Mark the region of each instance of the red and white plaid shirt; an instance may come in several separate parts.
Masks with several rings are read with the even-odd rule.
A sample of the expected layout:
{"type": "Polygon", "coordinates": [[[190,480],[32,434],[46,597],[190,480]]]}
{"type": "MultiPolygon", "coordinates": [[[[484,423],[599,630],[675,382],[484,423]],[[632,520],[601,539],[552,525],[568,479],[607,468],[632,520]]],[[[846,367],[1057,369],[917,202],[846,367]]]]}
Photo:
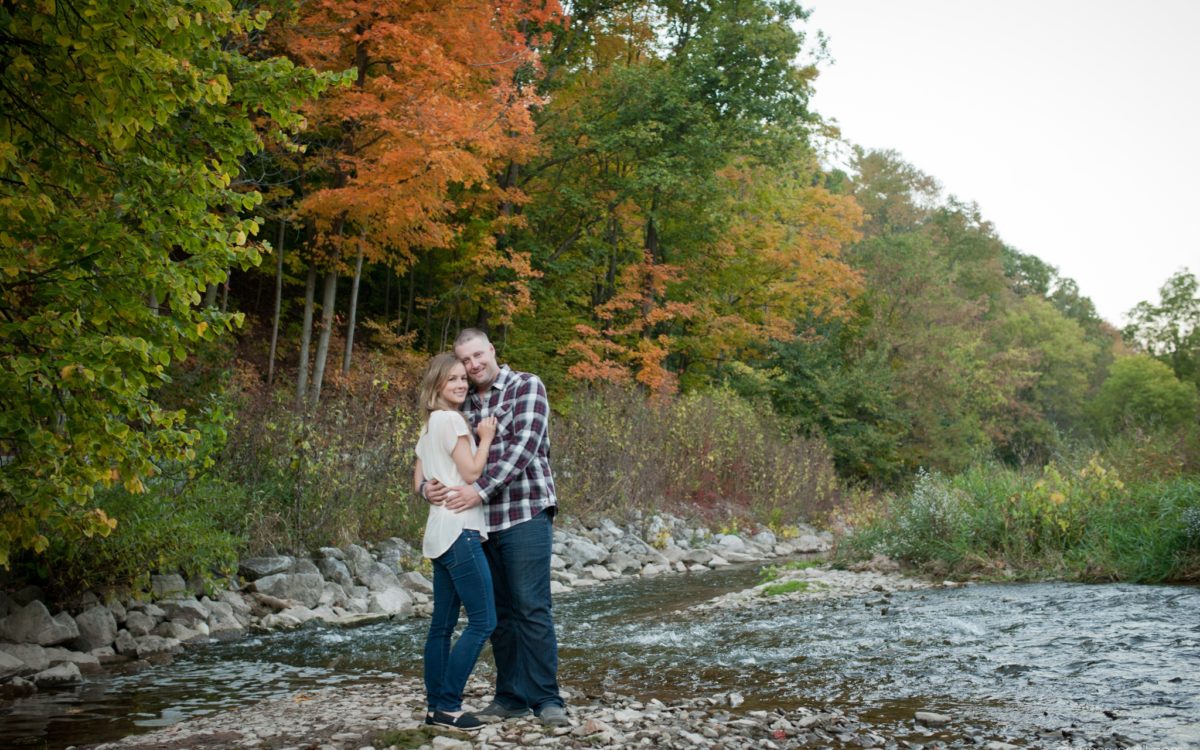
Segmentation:
{"type": "Polygon", "coordinates": [[[485,417],[492,416],[497,418],[497,431],[490,448],[485,472],[474,485],[482,497],[489,532],[500,531],[530,519],[547,508],[556,507],[556,491],[549,464],[549,407],[545,387],[537,375],[514,371],[505,364],[487,391],[482,394],[473,389],[464,405],[464,414],[473,428],[485,417]]]}

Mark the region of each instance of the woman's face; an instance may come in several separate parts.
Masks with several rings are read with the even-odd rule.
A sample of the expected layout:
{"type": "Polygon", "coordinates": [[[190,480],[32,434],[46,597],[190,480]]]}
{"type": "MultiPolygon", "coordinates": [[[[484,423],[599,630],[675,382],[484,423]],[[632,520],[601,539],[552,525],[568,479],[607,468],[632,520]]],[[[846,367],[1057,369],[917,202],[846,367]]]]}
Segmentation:
{"type": "Polygon", "coordinates": [[[440,397],[448,404],[455,407],[461,406],[465,400],[469,389],[465,366],[457,362],[451,369],[448,376],[439,393],[440,397]]]}

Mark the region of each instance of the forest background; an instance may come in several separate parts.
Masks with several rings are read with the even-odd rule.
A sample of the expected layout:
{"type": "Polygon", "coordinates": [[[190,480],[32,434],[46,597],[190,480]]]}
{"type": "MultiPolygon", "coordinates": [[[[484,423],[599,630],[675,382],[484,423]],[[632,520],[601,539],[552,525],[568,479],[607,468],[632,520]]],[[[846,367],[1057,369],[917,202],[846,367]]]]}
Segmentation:
{"type": "Polygon", "coordinates": [[[837,130],[808,108],[824,48],[801,6],[784,0],[587,0],[561,7],[551,0],[41,0],[0,4],[0,560],[12,580],[36,580],[56,592],[144,585],[153,570],[228,576],[239,554],[420,534],[426,508],[411,492],[411,452],[420,424],[411,396],[422,364],[467,325],[488,330],[502,362],[540,374],[552,394],[554,461],[565,514],[635,520],[660,510],[700,516],[715,527],[766,526],[785,536],[801,520],[835,528],[843,557],[884,553],[933,572],[998,577],[1061,576],[1094,580],[1194,580],[1200,573],[1200,294],[1195,276],[1183,268],[1115,330],[1074,283],[1039,258],[1005,245],[977,206],[943,195],[936,180],[892,152],[856,149],[849,170],[823,166],[837,130]]]}

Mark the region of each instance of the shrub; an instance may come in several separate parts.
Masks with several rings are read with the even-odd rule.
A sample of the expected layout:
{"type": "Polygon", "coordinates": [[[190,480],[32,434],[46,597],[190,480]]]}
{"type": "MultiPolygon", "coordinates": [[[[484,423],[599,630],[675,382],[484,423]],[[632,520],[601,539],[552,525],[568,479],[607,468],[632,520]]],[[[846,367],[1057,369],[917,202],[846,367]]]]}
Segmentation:
{"type": "Polygon", "coordinates": [[[650,400],[634,389],[607,388],[581,391],[570,401],[567,415],[556,419],[552,427],[554,466],[562,504],[576,515],[615,515],[629,518],[636,509],[661,509],[703,516],[712,523],[730,523],[742,517],[779,528],[797,520],[824,517],[836,505],[841,489],[828,451],[820,441],[789,436],[769,407],[758,407],[726,389],[701,390],[668,400],[650,400]]]}
{"type": "Polygon", "coordinates": [[[1111,366],[1110,373],[1090,407],[1090,412],[1102,433],[1112,434],[1122,428],[1172,428],[1194,423],[1197,411],[1197,395],[1195,384],[1179,381],[1169,366],[1147,355],[1136,355],[1116,360],[1111,366]]]}

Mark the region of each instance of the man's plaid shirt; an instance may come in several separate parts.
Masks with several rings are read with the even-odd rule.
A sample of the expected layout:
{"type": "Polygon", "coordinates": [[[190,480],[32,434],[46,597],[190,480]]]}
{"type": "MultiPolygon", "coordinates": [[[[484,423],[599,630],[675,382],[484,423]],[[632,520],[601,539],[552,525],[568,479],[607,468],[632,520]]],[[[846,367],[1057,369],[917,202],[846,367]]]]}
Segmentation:
{"type": "Polygon", "coordinates": [[[483,395],[473,389],[464,405],[464,414],[473,428],[485,417],[494,416],[498,422],[496,435],[491,445],[484,474],[474,485],[482,497],[489,532],[500,531],[530,519],[545,509],[556,506],[556,492],[549,464],[549,405],[544,385],[536,375],[514,371],[504,364],[491,386],[483,395]]]}

